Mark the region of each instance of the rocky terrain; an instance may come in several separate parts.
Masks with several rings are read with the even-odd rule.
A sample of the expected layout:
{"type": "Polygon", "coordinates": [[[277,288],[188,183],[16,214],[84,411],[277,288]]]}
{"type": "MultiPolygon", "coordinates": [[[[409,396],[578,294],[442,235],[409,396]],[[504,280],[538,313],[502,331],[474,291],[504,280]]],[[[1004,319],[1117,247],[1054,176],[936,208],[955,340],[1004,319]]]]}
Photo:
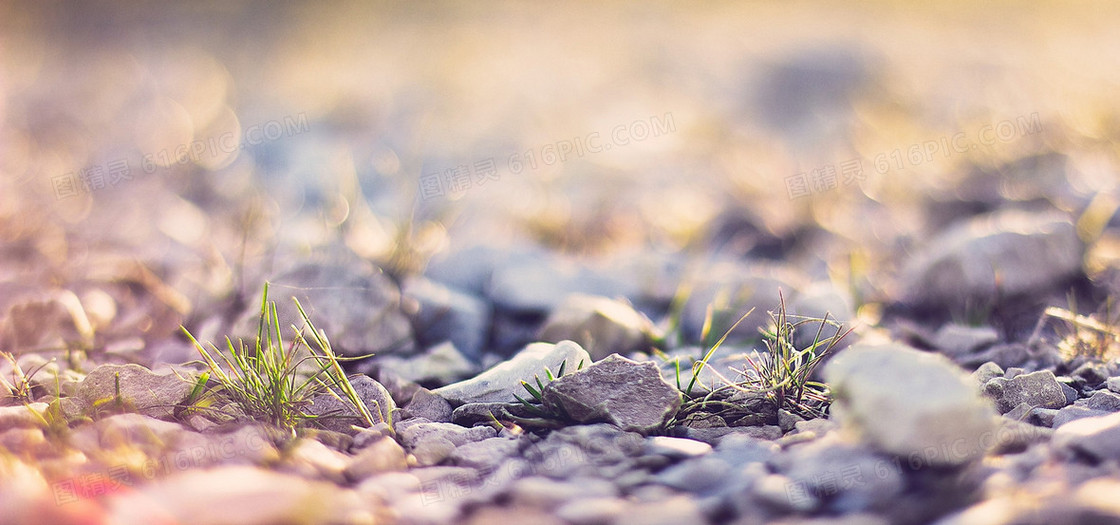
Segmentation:
{"type": "Polygon", "coordinates": [[[0,4],[0,523],[147,523],[988,524],[1120,523],[1120,283],[1118,111],[1112,101],[1120,64],[1115,6],[944,7],[782,5],[676,7],[660,4],[366,6],[251,3],[186,7],[0,4]]]}

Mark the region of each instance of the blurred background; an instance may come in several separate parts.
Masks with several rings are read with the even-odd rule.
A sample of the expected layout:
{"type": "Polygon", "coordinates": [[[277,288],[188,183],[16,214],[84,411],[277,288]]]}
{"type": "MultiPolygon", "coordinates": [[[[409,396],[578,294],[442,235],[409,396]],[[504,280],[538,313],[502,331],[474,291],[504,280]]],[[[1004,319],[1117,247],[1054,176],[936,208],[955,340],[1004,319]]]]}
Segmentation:
{"type": "Polygon", "coordinates": [[[540,253],[647,277],[662,314],[691,261],[733,260],[795,274],[792,282],[833,282],[850,292],[856,307],[894,302],[901,262],[914,246],[958,220],[1011,204],[1067,211],[1092,247],[1086,269],[1107,288],[1116,244],[1104,231],[1116,208],[1120,6],[1108,2],[942,3],[926,6],[884,1],[842,5],[820,2],[674,4],[658,2],[519,3],[332,3],[262,2],[0,3],[0,311],[33,289],[72,289],[106,345],[122,352],[173,337],[180,323],[236,314],[263,282],[297,260],[354,257],[374,261],[394,278],[472,264],[471,247],[484,246],[498,254],[540,253]]]}

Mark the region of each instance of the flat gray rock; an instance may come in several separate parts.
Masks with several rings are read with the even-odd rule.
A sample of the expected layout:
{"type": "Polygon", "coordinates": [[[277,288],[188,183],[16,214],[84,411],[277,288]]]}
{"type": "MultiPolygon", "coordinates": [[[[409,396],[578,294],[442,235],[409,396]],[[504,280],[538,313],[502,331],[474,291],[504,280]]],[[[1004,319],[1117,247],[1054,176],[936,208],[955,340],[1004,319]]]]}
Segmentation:
{"type": "Polygon", "coordinates": [[[557,379],[545,386],[544,399],[546,405],[554,409],[561,410],[577,422],[609,422],[625,430],[648,434],[658,429],[677,412],[681,404],[681,397],[676,388],[663,380],[656,364],[650,362],[640,363],[614,354],[582,370],[557,379]]]}
{"type": "Polygon", "coordinates": [[[1067,400],[1060,383],[1049,369],[1016,376],[1010,379],[1002,378],[993,378],[983,385],[984,394],[995,401],[997,409],[1002,413],[1007,413],[1021,403],[1026,403],[1033,407],[1059,409],[1065,406],[1067,400]]]}
{"type": "Polygon", "coordinates": [[[544,381],[546,367],[558,374],[561,364],[565,363],[565,373],[575,372],[582,362],[585,367],[591,363],[590,355],[576,343],[569,341],[562,341],[556,344],[546,343],[535,343],[528,345],[511,358],[472,378],[439,388],[432,391],[457,406],[466,403],[502,402],[516,401],[514,394],[524,397],[527,393],[521,385],[521,380],[534,384],[534,377],[538,376],[544,381]]]}
{"type": "Polygon", "coordinates": [[[77,397],[87,406],[115,399],[117,394],[118,376],[121,401],[127,406],[134,408],[140,413],[163,419],[169,419],[173,414],[175,406],[185,401],[193,387],[192,383],[170,372],[163,374],[157,374],[142,366],[135,364],[103,364],[92,370],[78,386],[77,397]]]}

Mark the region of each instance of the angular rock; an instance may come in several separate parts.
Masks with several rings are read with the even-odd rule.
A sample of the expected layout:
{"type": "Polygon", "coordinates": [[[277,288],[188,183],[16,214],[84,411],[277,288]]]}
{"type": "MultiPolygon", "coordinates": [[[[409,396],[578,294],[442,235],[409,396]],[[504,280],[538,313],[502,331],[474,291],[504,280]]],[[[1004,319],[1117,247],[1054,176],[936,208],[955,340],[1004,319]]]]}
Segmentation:
{"type": "MultiPolygon", "coordinates": [[[[329,393],[323,393],[313,396],[307,412],[324,417],[316,421],[328,430],[352,434],[357,431],[350,428],[354,425],[364,426],[357,409],[352,405],[344,394],[339,390],[337,398],[329,393]]],[[[349,379],[351,383],[373,418],[373,423],[387,422],[391,421],[391,415],[396,406],[392,397],[385,387],[369,376],[359,375],[349,379]]]]}
{"type": "Polygon", "coordinates": [[[1031,213],[1011,208],[975,218],[939,234],[905,265],[902,278],[904,301],[911,304],[934,305],[989,304],[993,297],[1012,297],[1046,289],[1081,271],[1085,247],[1068,216],[1058,213],[1031,213]]]}
{"type": "Polygon", "coordinates": [[[134,407],[139,413],[163,419],[170,419],[173,415],[175,407],[186,400],[193,387],[192,383],[172,373],[157,374],[142,366],[135,364],[107,364],[99,366],[91,371],[78,387],[77,398],[87,406],[92,407],[100,401],[111,400],[116,398],[119,373],[119,391],[122,402],[127,406],[134,407]]]}
{"type": "Polygon", "coordinates": [[[681,404],[681,396],[677,389],[662,379],[657,366],[652,362],[639,363],[615,354],[584,369],[557,379],[545,386],[544,401],[547,406],[562,411],[574,420],[583,423],[604,421],[611,423],[625,430],[648,434],[658,429],[677,412],[681,404]]]}
{"type": "Polygon", "coordinates": [[[433,422],[451,422],[452,409],[449,403],[444,399],[436,395],[429,390],[423,389],[413,395],[412,399],[408,405],[404,408],[402,415],[402,419],[406,419],[414,417],[421,417],[433,422]]]}
{"type": "Polygon", "coordinates": [[[900,344],[872,345],[857,344],[841,353],[825,367],[824,375],[834,392],[833,417],[845,428],[880,450],[904,457],[916,454],[928,465],[960,465],[982,457],[988,442],[985,437],[995,428],[995,415],[990,402],[979,395],[967,375],[943,356],[919,351],[900,344]]]}
{"type": "Polygon", "coordinates": [[[605,297],[582,294],[574,294],[567,297],[550,315],[538,333],[538,338],[543,341],[552,342],[573,340],[589,351],[593,360],[597,361],[613,353],[625,354],[631,352],[649,350],[653,328],[652,322],[626,302],[605,297]]]}
{"type": "Polygon", "coordinates": [[[1120,413],[1114,413],[1104,416],[1088,417],[1069,422],[1060,427],[1054,432],[1051,444],[1055,449],[1077,454],[1084,454],[1097,461],[1114,460],[1120,460],[1120,413]]]}
{"type": "Polygon", "coordinates": [[[1095,410],[1084,406],[1070,405],[1057,410],[1052,419],[1052,427],[1056,429],[1064,426],[1070,422],[1086,418],[1107,416],[1109,412],[1101,410],[1095,410]]]}
{"type": "Polygon", "coordinates": [[[402,299],[420,345],[427,347],[449,341],[468,358],[477,362],[484,349],[491,312],[490,306],[482,298],[421,277],[411,277],[402,284],[402,299]]]}
{"type": "Polygon", "coordinates": [[[466,403],[495,402],[506,402],[515,401],[514,394],[521,395],[524,391],[520,381],[534,382],[534,377],[539,376],[543,381],[546,367],[558,374],[561,364],[565,364],[565,373],[575,372],[582,362],[585,367],[592,362],[588,353],[576,343],[569,341],[562,341],[556,344],[544,343],[534,343],[525,347],[512,358],[497,365],[473,378],[439,388],[432,391],[457,406],[466,403]]]}
{"type": "Polygon", "coordinates": [[[972,377],[977,383],[981,387],[993,378],[999,377],[1003,377],[1005,372],[997,363],[988,361],[982,364],[972,373],[972,377]]]}
{"type": "Polygon", "coordinates": [[[1007,413],[1021,403],[1027,403],[1031,406],[1052,409],[1059,409],[1065,406],[1067,400],[1060,383],[1056,379],[1052,371],[1042,370],[1032,373],[1019,375],[1011,379],[1001,378],[995,378],[987,382],[983,387],[983,393],[995,401],[996,407],[1001,413],[1007,413]]]}
{"type": "Polygon", "coordinates": [[[1094,393],[1086,402],[1086,406],[1091,409],[1112,412],[1120,411],[1120,395],[1109,391],[1102,390],[1094,393]]]}

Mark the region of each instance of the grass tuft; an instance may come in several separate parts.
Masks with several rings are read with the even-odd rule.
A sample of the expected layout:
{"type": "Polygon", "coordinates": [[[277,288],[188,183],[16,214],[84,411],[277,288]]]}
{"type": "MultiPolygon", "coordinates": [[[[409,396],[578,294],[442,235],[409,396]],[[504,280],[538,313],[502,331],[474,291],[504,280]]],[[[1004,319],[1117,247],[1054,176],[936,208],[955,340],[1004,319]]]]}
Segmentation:
{"type": "Polygon", "coordinates": [[[236,346],[227,336],[224,351],[213,345],[203,345],[184,327],[184,332],[197,349],[207,370],[200,378],[191,394],[192,401],[198,401],[206,394],[201,391],[209,379],[218,385],[210,391],[223,395],[246,415],[267,423],[295,436],[297,429],[318,419],[335,415],[317,415],[306,411],[314,395],[325,392],[353,406],[365,427],[375,425],[374,417],[358,395],[341,366],[343,360],[334,353],[327,338],[315,326],[297,299],[293,298],[303,324],[302,329],[292,325],[293,339],[286,344],[281,331],[275,302],[268,301],[269,284],[265,283],[262,295],[257,337],[252,347],[240,340],[236,346]]]}
{"type": "Polygon", "coordinates": [[[1112,314],[1112,298],[1105,302],[1097,313],[1088,315],[1079,314],[1076,300],[1071,293],[1068,300],[1068,308],[1047,307],[1041,316],[1030,339],[1032,345],[1040,341],[1042,329],[1052,320],[1060,321],[1056,334],[1060,337],[1057,347],[1066,361],[1071,361],[1080,358],[1101,362],[1120,357],[1120,315],[1116,316],[1112,314]]]}
{"type": "MultiPolygon", "coordinates": [[[[4,391],[11,392],[5,396],[10,400],[20,404],[32,403],[34,397],[32,380],[37,373],[55,360],[53,358],[25,372],[11,353],[0,351],[0,356],[9,362],[11,369],[11,380],[0,374],[0,385],[6,387],[4,391]]],[[[1,397],[0,401],[5,401],[1,397]]]]}
{"type": "Polygon", "coordinates": [[[828,385],[811,379],[814,372],[827,356],[835,351],[841,342],[851,331],[826,314],[823,318],[792,315],[787,312],[784,297],[779,293],[780,301],[776,311],[769,312],[771,323],[765,328],[759,328],[766,350],[765,355],[747,356],[747,367],[742,370],[738,380],[730,380],[708,366],[708,362],[727,337],[753,310],[740,317],[692,368],[692,378],[682,389],[679,358],[676,364],[676,381],[684,402],[681,409],[669,426],[700,418],[705,414],[716,415],[726,418],[749,415],[750,409],[730,400],[738,392],[761,397],[778,409],[784,409],[805,418],[826,417],[831,398],[828,385]],[[700,373],[706,366],[724,384],[710,389],[703,385],[706,392],[702,395],[695,391],[700,373]],[[796,348],[797,331],[815,324],[815,333],[812,343],[802,348],[796,348]]]}

